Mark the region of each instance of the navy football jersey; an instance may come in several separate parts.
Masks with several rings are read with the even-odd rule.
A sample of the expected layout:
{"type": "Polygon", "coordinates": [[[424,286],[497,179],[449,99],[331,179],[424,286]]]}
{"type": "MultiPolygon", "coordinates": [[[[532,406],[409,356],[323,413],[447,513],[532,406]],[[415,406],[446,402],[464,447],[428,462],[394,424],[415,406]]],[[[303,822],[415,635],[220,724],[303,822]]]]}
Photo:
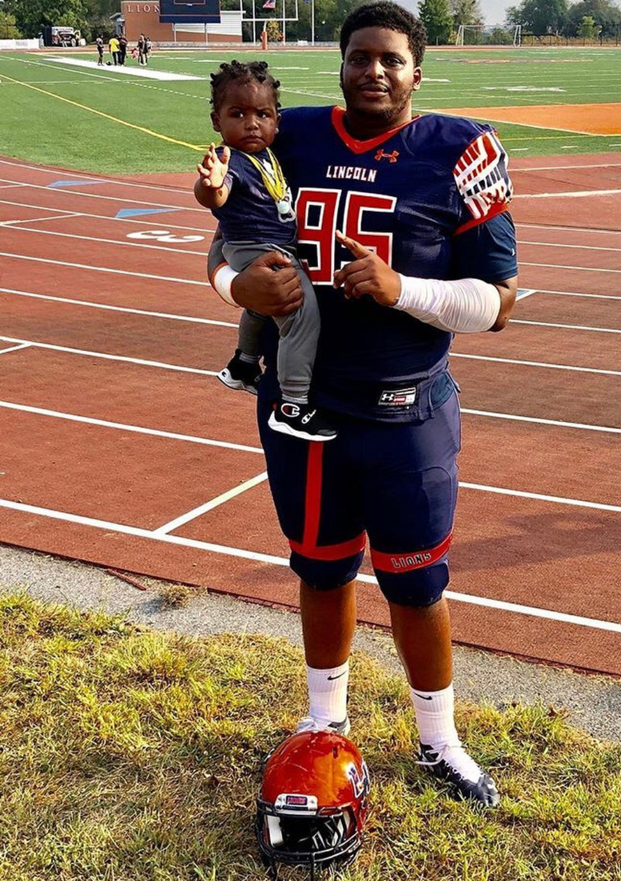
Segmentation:
{"type": "Polygon", "coordinates": [[[464,119],[437,115],[419,116],[395,130],[371,140],[359,141],[348,135],[343,122],[344,110],[337,107],[305,107],[284,110],[274,148],[293,193],[298,221],[299,255],[307,260],[321,311],[321,333],[313,377],[314,400],[324,407],[364,418],[405,421],[416,417],[407,395],[394,398],[395,406],[385,406],[387,389],[408,389],[429,372],[443,367],[453,335],[420,322],[406,313],[381,306],[369,296],[350,301],[332,287],[333,271],[354,258],[335,240],[336,229],[374,250],[395,270],[409,276],[446,279],[476,277],[492,283],[517,275],[515,236],[512,221],[506,211],[512,192],[505,153],[491,127],[464,119]]]}
{"type": "MultiPolygon", "coordinates": [[[[289,204],[289,210],[278,210],[278,205],[267,190],[259,171],[244,152],[232,149],[228,172],[224,182],[230,191],[228,199],[223,206],[211,210],[219,222],[225,242],[242,242],[269,243],[285,246],[295,245],[296,233],[295,215],[289,204]]],[[[262,163],[268,174],[271,168],[270,158],[266,150],[253,154],[253,158],[262,163]]],[[[289,203],[291,199],[290,191],[287,192],[289,203]]],[[[217,152],[221,155],[221,147],[217,152]]]]}

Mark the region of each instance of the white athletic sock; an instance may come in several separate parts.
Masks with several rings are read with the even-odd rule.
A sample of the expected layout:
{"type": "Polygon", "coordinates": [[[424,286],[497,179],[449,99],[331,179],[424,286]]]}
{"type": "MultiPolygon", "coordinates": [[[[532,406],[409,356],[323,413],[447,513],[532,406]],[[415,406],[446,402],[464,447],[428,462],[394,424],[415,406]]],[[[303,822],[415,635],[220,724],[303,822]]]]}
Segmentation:
{"type": "Polygon", "coordinates": [[[328,669],[318,669],[307,666],[307,678],[310,707],[309,715],[320,723],[341,722],[347,717],[347,695],[349,672],[349,660],[342,665],[328,669]]]}
{"type": "Polygon", "coordinates": [[[306,405],[308,404],[308,395],[302,395],[296,396],[292,395],[282,392],[282,397],[284,401],[291,403],[306,405]]]}
{"type": "Polygon", "coordinates": [[[410,688],[411,698],[414,706],[421,744],[430,745],[435,750],[440,750],[448,746],[459,746],[460,742],[454,723],[454,692],[452,683],[443,690],[431,692],[418,689],[410,688]]]}
{"type": "Polygon", "coordinates": [[[454,722],[454,690],[452,683],[443,690],[431,692],[410,688],[410,692],[415,711],[420,742],[432,748],[446,762],[464,778],[476,783],[482,773],[480,768],[462,747],[454,722]]]}

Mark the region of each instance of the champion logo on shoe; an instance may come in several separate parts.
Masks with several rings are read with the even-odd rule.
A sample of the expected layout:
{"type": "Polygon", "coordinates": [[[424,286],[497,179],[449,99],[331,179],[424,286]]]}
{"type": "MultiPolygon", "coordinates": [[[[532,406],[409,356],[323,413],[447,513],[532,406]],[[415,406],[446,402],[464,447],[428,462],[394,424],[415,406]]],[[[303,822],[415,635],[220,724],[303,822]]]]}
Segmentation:
{"type": "Polygon", "coordinates": [[[313,410],[303,416],[301,420],[302,424],[307,424],[314,416],[317,410],[313,410]]]}
{"type": "Polygon", "coordinates": [[[288,402],[283,402],[281,405],[280,410],[283,415],[289,418],[297,418],[300,414],[300,409],[298,405],[294,403],[288,402]]]}

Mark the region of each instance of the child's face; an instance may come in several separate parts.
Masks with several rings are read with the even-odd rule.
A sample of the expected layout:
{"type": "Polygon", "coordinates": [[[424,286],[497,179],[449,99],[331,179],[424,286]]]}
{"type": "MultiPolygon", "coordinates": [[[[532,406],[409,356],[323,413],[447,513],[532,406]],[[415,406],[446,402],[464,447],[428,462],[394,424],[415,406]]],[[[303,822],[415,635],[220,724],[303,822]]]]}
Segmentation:
{"type": "Polygon", "coordinates": [[[218,110],[214,110],[211,115],[215,130],[221,133],[224,143],[229,146],[250,153],[256,153],[271,145],[278,130],[279,115],[276,108],[273,88],[267,84],[253,81],[242,83],[233,82],[229,85],[218,110]]]}

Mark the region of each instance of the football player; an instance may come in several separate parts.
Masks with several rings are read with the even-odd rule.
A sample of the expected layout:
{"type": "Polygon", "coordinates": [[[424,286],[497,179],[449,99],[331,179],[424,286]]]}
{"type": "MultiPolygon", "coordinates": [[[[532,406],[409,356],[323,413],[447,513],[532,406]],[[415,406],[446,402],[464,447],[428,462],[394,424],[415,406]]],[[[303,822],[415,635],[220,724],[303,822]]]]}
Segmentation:
{"type": "MultiPolygon", "coordinates": [[[[313,379],[314,398],[328,413],[339,434],[331,444],[308,444],[265,429],[276,396],[273,345],[265,348],[266,373],[259,387],[259,421],[275,507],[291,548],[291,567],[301,578],[300,602],[311,707],[298,730],[349,730],[346,706],[350,648],[356,620],[355,582],[367,539],[377,580],[389,606],[394,639],[409,682],[418,728],[421,765],[451,783],[457,796],[493,808],[500,800],[494,781],[462,747],[453,719],[452,652],[449,612],[443,593],[449,581],[448,558],[458,487],[456,459],[460,448],[460,414],[456,387],[446,361],[454,334],[503,330],[509,319],[518,289],[514,225],[507,210],[512,193],[505,152],[491,127],[456,117],[412,114],[412,94],[421,86],[425,31],[418,19],[391,1],[360,6],[347,17],[341,30],[341,84],[346,107],[304,107],[284,111],[274,147],[295,196],[299,242],[305,253],[320,307],[321,332],[313,379]]],[[[298,277],[287,261],[274,252],[261,257],[239,274],[222,265],[213,278],[214,287],[229,301],[272,315],[285,315],[298,308],[303,295],[298,277]]],[[[219,263],[217,242],[210,255],[214,269],[219,263]]]]}

